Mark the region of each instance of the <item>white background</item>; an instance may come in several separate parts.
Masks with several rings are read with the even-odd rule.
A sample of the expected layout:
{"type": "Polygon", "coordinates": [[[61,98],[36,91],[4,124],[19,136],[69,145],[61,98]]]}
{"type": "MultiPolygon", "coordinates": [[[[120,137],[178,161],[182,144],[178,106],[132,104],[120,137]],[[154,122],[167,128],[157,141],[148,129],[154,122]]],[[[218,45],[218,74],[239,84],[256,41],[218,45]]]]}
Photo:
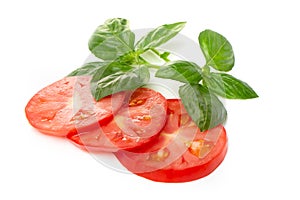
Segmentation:
{"type": "Polygon", "coordinates": [[[297,1],[261,1],[215,1],[211,0],[203,1],[119,1],[55,1],[11,0],[0,2],[0,45],[1,89],[0,174],[0,199],[102,199],[106,198],[139,199],[177,198],[192,199],[269,199],[277,197],[281,199],[299,199],[300,162],[299,97],[299,56],[300,36],[299,23],[300,15],[297,1]],[[97,162],[88,154],[76,148],[65,140],[43,135],[31,128],[24,115],[24,108],[31,96],[40,89],[64,76],[83,63],[89,53],[87,46],[88,39],[96,27],[107,19],[114,17],[122,17],[130,20],[132,29],[155,27],[162,24],[183,21],[188,22],[182,33],[196,41],[200,31],[208,28],[219,32],[226,36],[234,48],[236,64],[232,74],[249,83],[260,95],[259,99],[243,101],[225,101],[229,114],[226,126],[229,139],[229,150],[223,163],[213,174],[201,180],[180,184],[167,184],[152,182],[134,175],[120,173],[105,167],[97,162]]]}

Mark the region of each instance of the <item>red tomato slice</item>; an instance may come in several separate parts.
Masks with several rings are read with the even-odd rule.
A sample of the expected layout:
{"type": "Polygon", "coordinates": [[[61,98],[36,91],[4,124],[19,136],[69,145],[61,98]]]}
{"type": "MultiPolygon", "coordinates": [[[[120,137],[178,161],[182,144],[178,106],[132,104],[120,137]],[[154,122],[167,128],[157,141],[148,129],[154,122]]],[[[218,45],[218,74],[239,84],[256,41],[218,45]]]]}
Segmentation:
{"type": "Polygon", "coordinates": [[[121,149],[135,149],[149,142],[155,138],[164,126],[166,119],[166,110],[167,106],[166,99],[159,93],[153,90],[145,88],[139,88],[134,91],[128,99],[128,103],[123,105],[121,108],[111,121],[107,124],[99,126],[92,130],[85,130],[79,133],[72,133],[66,136],[78,146],[89,151],[105,151],[114,152],[121,149]]]}
{"type": "Polygon", "coordinates": [[[223,160],[227,151],[227,139],[226,132],[223,126],[221,125],[207,131],[201,132],[185,111],[180,101],[181,100],[168,100],[168,117],[166,125],[155,142],[151,143],[151,145],[146,145],[143,149],[141,148],[137,151],[132,152],[126,151],[118,151],[115,154],[119,161],[130,171],[140,176],[154,181],[163,182],[183,182],[192,181],[206,176],[216,169],[223,160]]]}
{"type": "Polygon", "coordinates": [[[80,148],[89,152],[115,152],[119,150],[119,148],[112,143],[106,136],[103,132],[102,127],[96,124],[95,125],[86,129],[87,128],[74,131],[70,132],[67,136],[68,139],[76,146],[80,148]]]}
{"type": "Polygon", "coordinates": [[[104,98],[97,102],[95,101],[90,92],[90,77],[86,76],[80,76],[78,77],[66,77],[42,89],[30,99],[25,109],[26,116],[30,124],[41,132],[47,134],[58,136],[66,136],[71,131],[75,131],[82,128],[91,126],[96,123],[106,123],[112,119],[114,114],[121,106],[125,98],[125,93],[121,92],[104,98]]]}

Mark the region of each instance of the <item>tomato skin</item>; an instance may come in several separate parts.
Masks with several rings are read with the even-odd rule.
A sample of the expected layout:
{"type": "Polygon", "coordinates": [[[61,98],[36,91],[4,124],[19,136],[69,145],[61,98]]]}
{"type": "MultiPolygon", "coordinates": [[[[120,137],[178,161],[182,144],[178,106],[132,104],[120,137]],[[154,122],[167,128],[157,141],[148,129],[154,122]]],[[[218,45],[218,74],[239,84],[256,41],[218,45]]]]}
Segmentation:
{"type": "Polygon", "coordinates": [[[119,160],[128,170],[137,175],[158,182],[186,182],[195,180],[207,176],[219,166],[225,157],[227,150],[227,137],[225,128],[221,125],[207,131],[201,132],[191,120],[183,107],[180,100],[168,100],[168,117],[166,125],[160,134],[156,142],[139,149],[139,150],[134,152],[119,151],[114,154],[119,160]],[[197,143],[202,144],[201,148],[197,148],[197,143]]]}
{"type": "Polygon", "coordinates": [[[25,114],[30,124],[39,131],[43,133],[55,136],[65,136],[70,132],[99,123],[104,124],[109,122],[113,118],[113,114],[121,107],[125,97],[125,93],[118,93],[114,95],[106,97],[97,102],[95,101],[90,92],[90,81],[91,77],[87,76],[79,76],[77,77],[66,77],[51,84],[42,89],[38,92],[30,99],[25,108],[25,114]]]}
{"type": "Polygon", "coordinates": [[[92,152],[98,152],[102,151],[109,152],[115,152],[121,149],[129,151],[134,149],[138,149],[139,147],[149,143],[157,137],[159,132],[165,126],[167,104],[165,98],[159,93],[147,88],[139,88],[132,92],[131,95],[115,115],[113,119],[108,123],[96,126],[92,129],[85,129],[77,132],[73,132],[67,135],[67,138],[71,140],[74,144],[82,149],[92,152]]]}

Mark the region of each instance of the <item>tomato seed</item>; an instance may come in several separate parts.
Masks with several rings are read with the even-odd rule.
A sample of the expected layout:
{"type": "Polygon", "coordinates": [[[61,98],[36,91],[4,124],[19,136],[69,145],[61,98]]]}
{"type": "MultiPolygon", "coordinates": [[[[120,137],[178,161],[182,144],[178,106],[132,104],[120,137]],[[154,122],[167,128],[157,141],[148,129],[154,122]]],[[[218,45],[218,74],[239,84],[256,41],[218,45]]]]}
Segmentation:
{"type": "Polygon", "coordinates": [[[137,106],[142,104],[146,101],[144,100],[138,99],[134,99],[130,101],[132,102],[129,103],[129,106],[137,106]]]}
{"type": "Polygon", "coordinates": [[[155,161],[162,161],[166,159],[169,155],[169,151],[166,149],[160,149],[160,150],[154,153],[150,154],[149,158],[148,159],[155,161]]]}

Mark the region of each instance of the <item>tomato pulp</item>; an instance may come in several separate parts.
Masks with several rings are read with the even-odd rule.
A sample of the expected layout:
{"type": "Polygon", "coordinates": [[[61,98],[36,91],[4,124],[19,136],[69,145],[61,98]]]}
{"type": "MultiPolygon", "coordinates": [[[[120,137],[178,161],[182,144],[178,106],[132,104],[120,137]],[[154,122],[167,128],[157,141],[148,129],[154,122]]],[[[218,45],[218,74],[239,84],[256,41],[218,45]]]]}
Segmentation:
{"type": "Polygon", "coordinates": [[[109,123],[96,127],[92,130],[85,130],[81,132],[67,134],[69,139],[78,146],[89,151],[103,151],[114,152],[123,149],[129,150],[138,148],[143,145],[152,141],[158,134],[165,125],[167,104],[166,99],[159,93],[151,89],[145,88],[138,88],[129,95],[126,102],[114,116],[114,117],[109,123]]]}
{"type": "Polygon", "coordinates": [[[26,106],[25,111],[27,119],[31,125],[42,133],[58,136],[66,136],[69,132],[94,125],[96,123],[106,123],[112,119],[114,114],[121,106],[125,97],[125,93],[121,92],[104,98],[97,102],[95,101],[90,92],[90,83],[91,77],[87,76],[79,76],[77,77],[67,77],[55,82],[41,90],[32,97],[26,106]]]}
{"type": "Polygon", "coordinates": [[[154,181],[163,182],[183,182],[192,181],[206,176],[216,169],[224,159],[227,151],[227,139],[226,132],[223,126],[220,125],[207,131],[201,132],[189,116],[183,107],[180,100],[168,100],[168,115],[166,125],[159,135],[155,142],[145,146],[137,151],[132,152],[126,151],[118,151],[115,154],[119,161],[130,171],[140,176],[154,181]]]}

